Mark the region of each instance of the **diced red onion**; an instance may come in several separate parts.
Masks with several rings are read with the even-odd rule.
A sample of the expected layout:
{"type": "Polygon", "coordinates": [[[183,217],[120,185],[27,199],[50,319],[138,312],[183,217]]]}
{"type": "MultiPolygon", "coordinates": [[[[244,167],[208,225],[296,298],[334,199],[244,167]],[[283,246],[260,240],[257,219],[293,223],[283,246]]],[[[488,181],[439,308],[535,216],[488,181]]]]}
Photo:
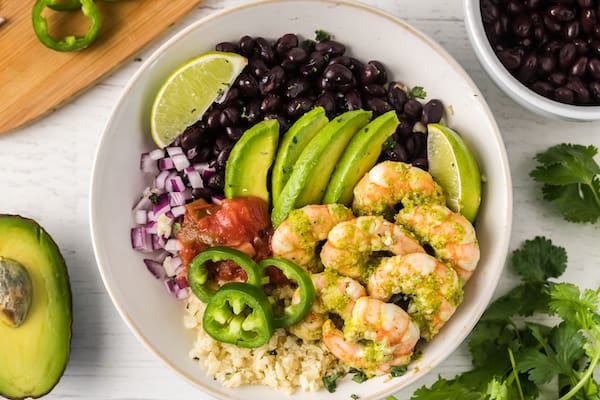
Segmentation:
{"type": "Polygon", "coordinates": [[[183,300],[189,297],[191,290],[189,287],[185,287],[181,288],[178,288],[178,290],[176,290],[175,297],[179,300],[183,300]]]}
{"type": "Polygon", "coordinates": [[[172,192],[183,192],[186,188],[184,183],[181,177],[180,176],[177,176],[170,178],[170,185],[172,189],[172,192]]]}
{"type": "Polygon", "coordinates": [[[157,188],[161,190],[165,190],[165,186],[168,175],[169,177],[170,172],[166,170],[163,171],[161,171],[156,177],[154,183],[156,187],[157,188]]]}
{"type": "Polygon", "coordinates": [[[167,192],[171,192],[173,191],[173,187],[172,182],[171,180],[178,176],[176,172],[170,172],[165,181],[165,189],[167,192]]]}
{"type": "Polygon", "coordinates": [[[221,195],[215,195],[211,197],[211,199],[214,204],[220,205],[225,199],[225,197],[221,195]]]}
{"type": "Polygon", "coordinates": [[[168,293],[174,296],[175,296],[177,291],[179,288],[175,280],[168,278],[164,280],[164,283],[168,293]]]}
{"type": "Polygon", "coordinates": [[[203,186],[203,181],[200,175],[200,172],[191,167],[187,168],[186,167],[186,172],[190,186],[195,189],[198,188],[202,188],[203,186]]]}
{"type": "Polygon", "coordinates": [[[148,221],[151,222],[155,222],[157,219],[157,215],[156,217],[153,211],[154,210],[149,210],[147,216],[148,221]]]}
{"type": "Polygon", "coordinates": [[[155,221],[150,221],[146,224],[145,228],[147,233],[152,234],[157,234],[157,222],[155,221]]]}
{"type": "Polygon", "coordinates": [[[151,241],[149,235],[144,227],[135,227],[131,229],[131,244],[133,249],[138,251],[147,252],[152,250],[151,245],[151,241]]]}
{"type": "Polygon", "coordinates": [[[135,223],[139,225],[143,225],[147,223],[148,219],[147,218],[147,212],[148,211],[139,209],[134,211],[134,219],[135,223]]]}
{"type": "Polygon", "coordinates": [[[208,162],[204,162],[202,163],[198,163],[193,165],[193,168],[200,172],[208,168],[210,168],[208,162]]]}
{"type": "Polygon", "coordinates": [[[160,279],[164,279],[166,276],[165,271],[161,263],[157,261],[150,259],[145,259],[143,260],[148,270],[155,278],[160,279]]]}
{"type": "Polygon", "coordinates": [[[178,217],[184,215],[185,213],[185,206],[176,206],[171,209],[171,211],[174,217],[178,217]]]}
{"type": "Polygon", "coordinates": [[[175,254],[179,252],[179,246],[177,240],[178,239],[172,238],[170,239],[168,239],[163,248],[172,254],[175,254]]]}
{"type": "Polygon", "coordinates": [[[157,234],[153,234],[151,235],[152,243],[152,249],[154,250],[158,250],[163,249],[166,242],[166,240],[161,237],[161,236],[157,234]]]}
{"type": "Polygon", "coordinates": [[[163,170],[167,170],[175,168],[174,167],[174,163],[172,159],[168,157],[167,158],[163,158],[158,161],[158,166],[161,171],[163,170]]]}
{"type": "Polygon", "coordinates": [[[208,179],[216,173],[216,170],[213,168],[207,168],[202,171],[201,170],[201,175],[204,180],[208,179]]]}
{"type": "Polygon", "coordinates": [[[176,170],[181,171],[185,169],[186,167],[190,166],[190,162],[188,158],[187,158],[185,154],[177,154],[171,157],[172,160],[176,170]]]}
{"type": "Polygon", "coordinates": [[[190,160],[192,160],[198,153],[196,149],[196,147],[192,147],[194,148],[189,149],[186,153],[187,158],[190,160]]]}
{"type": "Polygon", "coordinates": [[[172,207],[182,206],[185,205],[186,201],[185,195],[185,191],[181,192],[172,192],[168,193],[170,205],[172,207]]]}
{"type": "Polygon", "coordinates": [[[147,210],[151,208],[152,204],[148,196],[143,195],[140,199],[136,204],[133,209],[134,210],[147,210]]]}
{"type": "Polygon", "coordinates": [[[162,158],[164,157],[164,151],[161,149],[157,149],[153,150],[148,153],[150,158],[155,161],[157,161],[162,158]]]}
{"type": "Polygon", "coordinates": [[[154,175],[158,173],[158,169],[156,161],[151,159],[148,153],[144,153],[141,155],[140,162],[140,168],[143,173],[152,174],[154,175]]]}
{"type": "Polygon", "coordinates": [[[182,154],[183,154],[183,151],[181,147],[167,147],[166,150],[169,156],[172,157],[175,155],[182,154]]]}
{"type": "Polygon", "coordinates": [[[157,218],[161,215],[169,211],[170,211],[170,207],[169,200],[168,196],[165,194],[158,196],[158,203],[154,205],[153,210],[153,211],[155,218],[157,218]]]}

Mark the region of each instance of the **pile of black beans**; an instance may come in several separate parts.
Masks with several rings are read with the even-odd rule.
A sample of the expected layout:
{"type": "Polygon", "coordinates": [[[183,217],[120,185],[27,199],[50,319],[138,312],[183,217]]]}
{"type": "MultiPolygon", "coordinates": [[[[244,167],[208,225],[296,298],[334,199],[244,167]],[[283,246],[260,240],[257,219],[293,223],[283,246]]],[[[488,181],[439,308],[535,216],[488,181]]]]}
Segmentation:
{"type": "Polygon", "coordinates": [[[180,145],[191,157],[193,163],[207,162],[216,169],[216,174],[205,174],[204,188],[195,190],[194,197],[209,198],[223,193],[225,166],[231,149],[246,129],[264,119],[279,119],[281,135],[302,115],[316,106],[322,106],[330,118],[349,110],[362,109],[373,110],[374,117],[391,110],[396,111],[400,121],[399,127],[385,146],[380,159],[410,162],[419,167],[427,169],[425,124],[440,121],[443,113],[443,104],[437,99],[423,103],[402,84],[388,81],[388,75],[385,67],[381,62],[374,60],[364,63],[353,57],[346,55],[346,47],[340,42],[326,38],[318,41],[304,40],[294,34],[288,33],[273,41],[260,37],[243,36],[236,42],[223,42],[216,45],[215,50],[241,54],[248,58],[248,64],[228,91],[222,101],[213,104],[200,121],[189,127],[176,139],[175,145],[180,145]]]}
{"type": "Polygon", "coordinates": [[[487,36],[499,59],[514,77],[539,94],[562,103],[581,105],[600,105],[600,1],[596,0],[481,0],[481,12],[487,36]]]}

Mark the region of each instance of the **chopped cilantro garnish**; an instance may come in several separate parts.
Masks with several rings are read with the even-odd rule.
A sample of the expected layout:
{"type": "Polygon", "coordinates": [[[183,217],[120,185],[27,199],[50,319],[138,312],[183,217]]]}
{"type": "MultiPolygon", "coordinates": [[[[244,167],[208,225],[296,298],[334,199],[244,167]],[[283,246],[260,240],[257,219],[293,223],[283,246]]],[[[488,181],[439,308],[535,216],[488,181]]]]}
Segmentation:
{"type": "Polygon", "coordinates": [[[331,393],[335,392],[337,387],[337,381],[338,375],[336,374],[332,374],[323,377],[322,380],[325,388],[331,393]]]}
{"type": "Polygon", "coordinates": [[[425,99],[427,95],[427,94],[423,87],[419,86],[416,86],[412,88],[409,94],[410,97],[414,98],[425,99]]]}
{"type": "Polygon", "coordinates": [[[153,193],[149,195],[149,200],[150,200],[152,204],[157,205],[159,200],[158,199],[158,195],[154,193],[153,193]]]}
{"type": "Polygon", "coordinates": [[[332,39],[331,38],[331,35],[327,32],[323,30],[318,29],[316,30],[315,31],[315,39],[318,43],[319,42],[332,39]]]}
{"type": "Polygon", "coordinates": [[[390,370],[390,375],[393,377],[399,377],[403,375],[407,372],[407,367],[405,366],[393,366],[390,370]]]}

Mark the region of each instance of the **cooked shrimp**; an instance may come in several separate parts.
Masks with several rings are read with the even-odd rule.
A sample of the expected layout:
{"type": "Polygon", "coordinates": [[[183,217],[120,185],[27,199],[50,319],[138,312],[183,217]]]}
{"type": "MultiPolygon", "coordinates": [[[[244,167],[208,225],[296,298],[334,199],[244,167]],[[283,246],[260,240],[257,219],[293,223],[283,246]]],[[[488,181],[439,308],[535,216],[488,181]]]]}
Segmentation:
{"type": "Polygon", "coordinates": [[[323,341],[330,351],[343,362],[352,367],[359,369],[368,375],[376,375],[388,373],[392,367],[405,365],[409,363],[415,346],[419,338],[419,330],[416,324],[412,322],[407,313],[399,307],[393,304],[380,301],[370,297],[362,297],[356,301],[351,319],[346,322],[343,332],[336,328],[331,320],[327,320],[323,326],[323,341]]]}
{"type": "MultiPolygon", "coordinates": [[[[327,270],[321,273],[312,275],[312,280],[317,292],[317,296],[311,310],[303,320],[290,327],[290,332],[299,337],[305,340],[319,340],[322,336],[322,328],[323,324],[329,317],[329,313],[333,313],[338,315],[344,319],[350,319],[356,300],[366,295],[366,290],[361,284],[353,279],[342,276],[331,270],[327,270]]],[[[297,301],[293,297],[292,302],[297,301]]]]}
{"type": "Polygon", "coordinates": [[[468,280],[475,269],[479,260],[480,252],[474,227],[466,218],[444,206],[434,205],[425,205],[401,210],[396,217],[396,221],[413,233],[422,244],[428,244],[433,250],[437,258],[450,264],[464,281],[468,280]]]}
{"type": "Polygon", "coordinates": [[[321,252],[321,259],[326,268],[330,268],[343,275],[365,282],[371,268],[375,265],[378,258],[377,252],[387,252],[397,255],[406,254],[425,251],[413,237],[399,226],[386,220],[380,216],[361,216],[338,224],[331,230],[321,252]]]}
{"type": "Polygon", "coordinates": [[[354,189],[354,197],[352,207],[356,215],[383,215],[387,220],[392,220],[398,206],[407,207],[423,204],[445,204],[445,199],[441,187],[436,183],[428,172],[408,164],[400,162],[384,161],[374,166],[357,184],[354,189]]]}
{"type": "Polygon", "coordinates": [[[421,336],[427,340],[432,338],[452,315],[462,300],[462,284],[455,271],[450,267],[441,263],[435,258],[424,253],[415,253],[406,255],[384,258],[368,280],[368,292],[370,296],[383,301],[388,301],[395,294],[401,293],[411,298],[408,308],[408,313],[420,328],[421,336]]]}
{"type": "Polygon", "coordinates": [[[312,272],[319,272],[323,268],[317,253],[319,242],[325,240],[330,230],[338,223],[355,217],[350,210],[343,205],[335,204],[327,205],[309,205],[291,212],[288,217],[274,232],[271,243],[273,254],[290,260],[312,272]]]}

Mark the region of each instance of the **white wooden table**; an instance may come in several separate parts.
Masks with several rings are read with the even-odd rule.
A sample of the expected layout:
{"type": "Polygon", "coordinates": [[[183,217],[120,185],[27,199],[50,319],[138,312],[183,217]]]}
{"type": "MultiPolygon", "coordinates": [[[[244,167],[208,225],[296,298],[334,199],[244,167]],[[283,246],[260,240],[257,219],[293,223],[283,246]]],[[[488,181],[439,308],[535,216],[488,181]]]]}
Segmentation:
{"type": "MultiPolygon", "coordinates": [[[[47,399],[100,399],[104,400],[145,399],[210,399],[179,377],[138,342],[120,318],[101,282],[92,250],[88,217],[88,192],[93,155],[101,133],[113,106],[142,60],[177,30],[214,11],[244,2],[239,0],[207,0],[158,41],[128,61],[115,72],[60,109],[31,125],[7,135],[0,136],[0,213],[20,214],[37,220],[48,230],[60,246],[69,268],[73,293],[74,317],[71,358],[64,376],[47,399]]],[[[508,153],[513,181],[514,203],[511,250],[519,246],[523,240],[542,234],[568,250],[569,266],[564,278],[585,287],[597,287],[600,283],[600,225],[578,225],[565,222],[551,205],[542,200],[540,189],[527,174],[534,166],[533,156],[551,145],[563,142],[600,146],[600,122],[583,124],[555,121],[536,116],[523,109],[502,93],[487,77],[475,57],[464,29],[461,0],[364,0],[364,2],[383,9],[415,26],[436,40],[451,53],[473,78],[486,98],[500,126],[508,153]]],[[[400,399],[407,399],[416,387],[433,382],[438,374],[450,376],[471,366],[465,344],[419,383],[396,395],[400,399]]],[[[515,283],[515,277],[507,269],[498,287],[496,295],[503,293],[515,283]]],[[[0,108],[4,101],[0,87],[0,108]]]]}

